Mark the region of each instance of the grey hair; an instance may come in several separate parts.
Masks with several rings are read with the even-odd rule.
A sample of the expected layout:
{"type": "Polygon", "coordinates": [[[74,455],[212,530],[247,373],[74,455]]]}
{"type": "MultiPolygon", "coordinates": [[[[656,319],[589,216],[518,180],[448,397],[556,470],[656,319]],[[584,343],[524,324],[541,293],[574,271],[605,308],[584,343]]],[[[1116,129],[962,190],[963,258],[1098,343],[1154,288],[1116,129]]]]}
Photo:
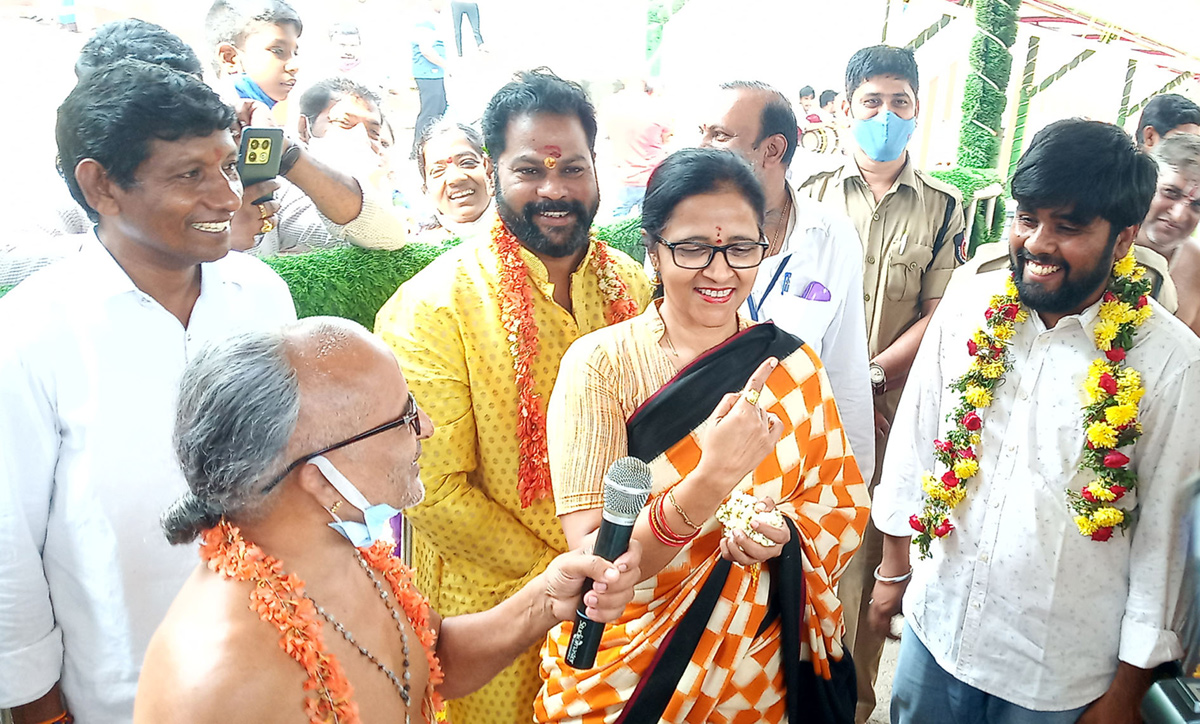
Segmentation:
{"type": "Polygon", "coordinates": [[[208,346],[186,366],[181,379],[174,435],[175,451],[189,489],[164,514],[161,522],[167,538],[172,544],[187,543],[231,513],[249,517],[264,511],[270,499],[263,495],[264,480],[283,471],[286,447],[296,428],[300,410],[299,388],[296,371],[287,358],[285,336],[279,331],[242,334],[208,346]]]}
{"type": "Polygon", "coordinates": [[[1150,151],[1151,156],[1162,166],[1173,168],[1178,172],[1194,175],[1200,172],[1200,136],[1186,133],[1177,133],[1166,137],[1150,151]]]}

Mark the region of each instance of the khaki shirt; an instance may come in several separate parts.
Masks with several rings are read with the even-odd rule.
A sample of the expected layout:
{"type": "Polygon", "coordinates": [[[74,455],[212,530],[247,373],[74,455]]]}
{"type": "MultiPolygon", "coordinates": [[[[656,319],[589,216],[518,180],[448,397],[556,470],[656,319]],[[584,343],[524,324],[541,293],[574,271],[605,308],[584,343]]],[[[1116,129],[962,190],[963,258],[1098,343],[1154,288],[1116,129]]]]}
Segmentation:
{"type": "MultiPolygon", "coordinates": [[[[1170,313],[1174,315],[1178,309],[1178,298],[1176,288],[1168,272],[1168,261],[1156,252],[1143,246],[1134,245],[1135,260],[1146,268],[1147,277],[1151,282],[1151,295],[1170,313]]],[[[952,285],[957,286],[964,283],[971,284],[974,276],[1010,266],[1009,246],[1006,242],[981,245],[973,258],[953,274],[952,285]]]]}
{"type": "Polygon", "coordinates": [[[855,161],[849,158],[844,165],[831,171],[814,175],[800,185],[799,193],[808,193],[811,198],[841,206],[855,224],[864,247],[864,272],[863,283],[869,353],[872,358],[889,346],[920,317],[921,306],[924,301],[941,298],[954,269],[965,260],[963,238],[965,222],[960,193],[956,188],[906,164],[893,186],[877,204],[855,161]],[[945,232],[935,254],[935,241],[944,226],[945,232]],[[953,204],[947,219],[947,208],[952,198],[953,204]]]}

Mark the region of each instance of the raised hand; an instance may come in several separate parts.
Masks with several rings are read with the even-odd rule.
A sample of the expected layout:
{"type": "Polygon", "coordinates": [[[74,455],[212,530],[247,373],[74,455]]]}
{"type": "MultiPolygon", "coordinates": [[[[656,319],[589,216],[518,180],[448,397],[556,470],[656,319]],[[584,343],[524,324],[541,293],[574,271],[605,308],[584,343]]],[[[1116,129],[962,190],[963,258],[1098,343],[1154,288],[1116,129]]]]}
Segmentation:
{"type": "Polygon", "coordinates": [[[756,399],[768,377],[778,364],[778,360],[772,357],[763,362],[750,378],[743,392],[729,394],[724,397],[710,416],[711,423],[700,437],[701,457],[699,468],[704,470],[708,477],[719,482],[723,495],[732,490],[742,478],[754,470],[771,451],[782,435],[783,425],[777,416],[750,402],[748,398],[756,399]]]}

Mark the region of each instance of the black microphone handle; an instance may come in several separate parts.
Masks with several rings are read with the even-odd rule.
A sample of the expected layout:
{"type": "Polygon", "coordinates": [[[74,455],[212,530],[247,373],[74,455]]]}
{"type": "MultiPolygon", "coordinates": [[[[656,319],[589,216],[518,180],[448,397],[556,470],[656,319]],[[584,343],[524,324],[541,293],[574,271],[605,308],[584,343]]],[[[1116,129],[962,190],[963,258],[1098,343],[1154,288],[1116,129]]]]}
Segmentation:
{"type": "MultiPolygon", "coordinates": [[[[570,641],[564,659],[567,664],[577,669],[593,668],[605,625],[594,621],[586,617],[586,606],[583,601],[583,597],[592,587],[593,581],[589,578],[584,582],[570,641]]],[[[634,525],[617,523],[605,518],[601,522],[593,553],[611,562],[628,550],[629,543],[634,525]]]]}

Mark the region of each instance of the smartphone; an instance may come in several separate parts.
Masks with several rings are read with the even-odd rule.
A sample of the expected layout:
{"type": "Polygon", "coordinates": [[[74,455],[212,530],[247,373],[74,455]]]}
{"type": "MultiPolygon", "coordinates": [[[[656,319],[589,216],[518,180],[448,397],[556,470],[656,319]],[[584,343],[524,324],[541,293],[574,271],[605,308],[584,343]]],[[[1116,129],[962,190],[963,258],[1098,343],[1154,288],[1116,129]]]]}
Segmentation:
{"type": "MultiPolygon", "coordinates": [[[[238,171],[244,187],[277,177],[279,173],[283,149],[283,130],[279,128],[257,127],[247,127],[242,130],[238,162],[238,171]]],[[[269,196],[253,201],[256,204],[269,200],[269,196]]]]}

